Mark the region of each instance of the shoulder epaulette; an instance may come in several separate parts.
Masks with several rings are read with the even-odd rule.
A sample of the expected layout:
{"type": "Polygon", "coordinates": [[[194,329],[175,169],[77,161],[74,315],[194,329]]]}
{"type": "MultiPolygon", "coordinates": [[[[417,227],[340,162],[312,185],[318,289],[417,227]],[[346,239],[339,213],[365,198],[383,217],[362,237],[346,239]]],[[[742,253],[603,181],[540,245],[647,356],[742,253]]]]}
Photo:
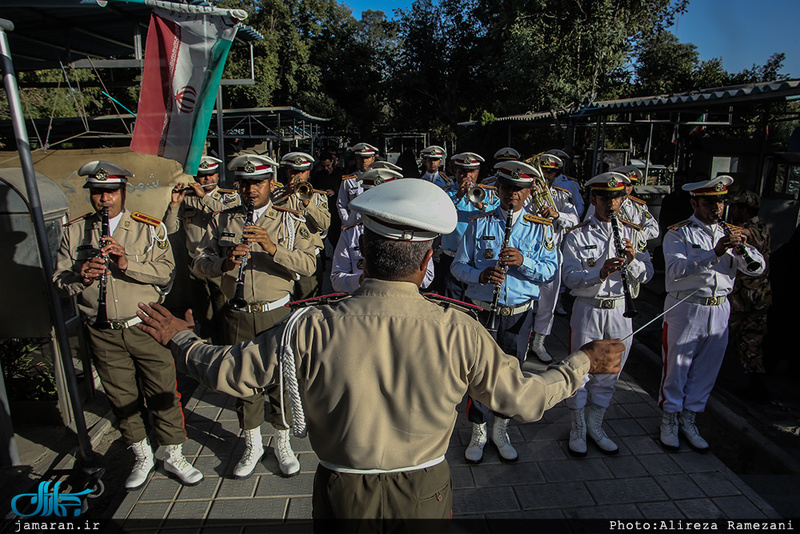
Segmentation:
{"type": "Polygon", "coordinates": [[[685,220],[677,223],[668,227],[669,230],[676,230],[691,224],[691,219],[687,219],[685,220]]]}
{"type": "Polygon", "coordinates": [[[548,225],[552,225],[553,221],[547,218],[541,217],[531,214],[526,214],[523,216],[523,220],[529,222],[534,222],[539,224],[548,225]]]}
{"type": "Polygon", "coordinates": [[[628,198],[632,201],[639,204],[644,205],[648,204],[647,203],[646,201],[638,198],[637,197],[629,196],[628,198]]]}
{"type": "Polygon", "coordinates": [[[298,211],[273,205],[273,207],[276,211],[287,212],[291,213],[295,215],[300,215],[302,214],[298,211]]]}
{"type": "Polygon", "coordinates": [[[62,224],[62,227],[66,227],[80,220],[87,218],[93,214],[92,212],[89,212],[67,222],[62,224]]]}
{"type": "Polygon", "coordinates": [[[161,224],[161,220],[158,219],[137,211],[131,213],[131,218],[139,222],[153,226],[158,226],[161,224]]]}
{"type": "Polygon", "coordinates": [[[569,233],[570,233],[575,230],[583,227],[589,224],[589,222],[590,221],[586,220],[575,226],[571,228],[566,232],[569,233]]]}
{"type": "Polygon", "coordinates": [[[449,184],[452,183],[452,179],[445,174],[444,172],[440,171],[438,171],[438,175],[446,182],[449,184]]]}
{"type": "Polygon", "coordinates": [[[306,307],[310,306],[330,304],[339,302],[350,297],[350,295],[346,293],[336,293],[290,302],[286,304],[286,306],[294,309],[306,307]]]}
{"type": "Polygon", "coordinates": [[[571,195],[572,194],[571,191],[568,190],[557,186],[551,186],[551,188],[571,195]]]}
{"type": "Polygon", "coordinates": [[[492,212],[481,213],[481,214],[471,217],[468,219],[470,222],[476,220],[489,216],[490,216],[494,214],[493,210],[492,212]]]}
{"type": "Polygon", "coordinates": [[[428,300],[446,309],[453,308],[469,314],[477,320],[478,314],[482,309],[480,306],[439,295],[435,293],[426,293],[422,295],[428,300]]]}
{"type": "Polygon", "coordinates": [[[620,221],[624,224],[633,228],[639,231],[643,231],[643,227],[641,226],[626,220],[620,218],[620,221]]]}
{"type": "Polygon", "coordinates": [[[354,179],[357,178],[357,174],[347,174],[349,175],[344,175],[342,176],[342,180],[354,179]]]}

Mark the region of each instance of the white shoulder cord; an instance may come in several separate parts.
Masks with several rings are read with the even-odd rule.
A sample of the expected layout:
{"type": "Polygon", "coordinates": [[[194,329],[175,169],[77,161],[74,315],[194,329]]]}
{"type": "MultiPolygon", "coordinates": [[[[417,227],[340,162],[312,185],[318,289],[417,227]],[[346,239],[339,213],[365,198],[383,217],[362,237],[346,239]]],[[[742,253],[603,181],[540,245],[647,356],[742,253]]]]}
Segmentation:
{"type": "Polygon", "coordinates": [[[151,239],[143,253],[145,255],[150,251],[155,243],[163,243],[168,240],[167,229],[163,222],[159,222],[158,228],[164,231],[163,232],[164,238],[159,237],[155,227],[150,225],[148,227],[151,239]]]}
{"type": "Polygon", "coordinates": [[[284,396],[284,381],[289,395],[293,420],[293,432],[296,437],[302,438],[306,437],[307,429],[301,398],[299,392],[293,348],[295,327],[298,321],[310,308],[306,307],[297,310],[290,315],[282,335],[279,362],[279,380],[281,411],[281,416],[284,427],[288,427],[285,417],[284,396]]]}
{"type": "MultiPolygon", "coordinates": [[[[284,216],[282,217],[283,231],[286,238],[286,246],[289,251],[293,251],[295,243],[296,225],[295,221],[305,222],[305,219],[302,215],[296,216],[288,212],[284,212],[284,216]]],[[[301,277],[296,273],[292,273],[293,278],[297,281],[301,277]]]]}

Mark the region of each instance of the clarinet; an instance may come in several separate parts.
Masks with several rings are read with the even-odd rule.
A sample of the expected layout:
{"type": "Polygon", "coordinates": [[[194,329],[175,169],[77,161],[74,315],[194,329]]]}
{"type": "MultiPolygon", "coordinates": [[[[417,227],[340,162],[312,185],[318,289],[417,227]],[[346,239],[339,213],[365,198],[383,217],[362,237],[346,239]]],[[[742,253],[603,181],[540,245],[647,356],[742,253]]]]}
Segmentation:
{"type": "MultiPolygon", "coordinates": [[[[111,325],[108,319],[106,298],[107,294],[107,279],[106,270],[108,266],[108,257],[104,258],[105,263],[103,271],[99,279],[98,285],[99,291],[97,307],[97,313],[93,327],[97,329],[109,329],[111,325]]],[[[109,211],[108,207],[103,207],[101,211],[101,234],[100,243],[101,249],[104,243],[104,240],[110,237],[109,224],[109,211]]]]}
{"type": "MultiPolygon", "coordinates": [[[[493,293],[493,297],[487,326],[487,330],[491,332],[497,332],[496,319],[500,295],[503,282],[495,285],[493,293]]],[[[504,238],[501,248],[501,250],[507,247],[509,244],[511,236],[513,221],[513,210],[509,205],[505,229],[504,238]]],[[[498,252],[498,262],[497,266],[501,268],[504,274],[507,273],[508,265],[500,263],[498,252]]]]}
{"type": "MultiPolygon", "coordinates": [[[[747,248],[743,243],[740,243],[734,247],[737,253],[741,255],[745,261],[748,270],[752,272],[756,271],[761,267],[761,263],[751,256],[747,248]]],[[[717,223],[719,224],[726,236],[731,236],[731,230],[729,226],[722,218],[719,214],[714,214],[717,223]]]]}
{"type": "MultiPolygon", "coordinates": [[[[247,253],[242,258],[238,275],[236,288],[234,297],[228,302],[232,309],[239,311],[245,310],[248,304],[244,297],[245,270],[247,263],[247,253]]],[[[254,211],[254,199],[250,197],[247,207],[246,217],[244,227],[253,225],[254,211]]],[[[243,235],[240,243],[247,243],[248,241],[243,235]]]]}
{"type": "MultiPolygon", "coordinates": [[[[625,265],[619,270],[623,284],[623,289],[625,301],[625,309],[623,316],[627,318],[633,318],[638,314],[633,301],[630,285],[630,281],[628,280],[625,265]]],[[[616,213],[610,210],[609,217],[611,223],[616,251],[618,256],[624,257],[624,248],[621,241],[619,224],[616,213]]]]}

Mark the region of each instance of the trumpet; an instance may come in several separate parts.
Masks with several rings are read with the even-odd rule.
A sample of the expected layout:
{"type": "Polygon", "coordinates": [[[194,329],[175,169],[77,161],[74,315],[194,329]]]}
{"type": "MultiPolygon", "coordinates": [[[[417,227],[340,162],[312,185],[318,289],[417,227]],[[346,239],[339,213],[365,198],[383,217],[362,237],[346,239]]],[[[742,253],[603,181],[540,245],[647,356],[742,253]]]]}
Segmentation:
{"type": "Polygon", "coordinates": [[[482,184],[476,184],[470,188],[468,192],[468,199],[472,204],[477,205],[484,202],[491,191],[496,191],[496,187],[488,185],[482,184]]]}
{"type": "Polygon", "coordinates": [[[294,194],[301,200],[310,200],[315,193],[326,195],[325,191],[314,189],[313,186],[306,181],[302,181],[294,185],[294,194]]]}

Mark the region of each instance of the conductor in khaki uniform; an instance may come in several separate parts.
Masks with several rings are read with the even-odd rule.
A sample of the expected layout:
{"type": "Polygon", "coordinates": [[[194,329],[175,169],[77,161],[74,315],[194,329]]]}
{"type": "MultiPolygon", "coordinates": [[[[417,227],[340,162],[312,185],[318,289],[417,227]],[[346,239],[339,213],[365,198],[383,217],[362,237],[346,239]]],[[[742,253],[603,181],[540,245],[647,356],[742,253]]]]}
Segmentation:
{"type": "MultiPolygon", "coordinates": [[[[218,188],[220,159],[203,155],[193,182],[184,187],[183,183],[178,183],[171,193],[171,201],[164,215],[164,223],[170,235],[179,233],[186,250],[177,249],[175,253],[177,267],[183,264],[179,255],[184,255],[189,265],[196,255],[197,248],[214,213],[239,205],[239,196],[235,191],[218,188]]],[[[212,320],[215,313],[220,311],[224,302],[219,287],[219,279],[211,280],[199,275],[189,267],[187,270],[189,298],[195,319],[200,325],[203,335],[210,336],[215,341],[221,341],[216,322],[212,320]]],[[[175,276],[180,276],[184,273],[178,272],[175,276]]]]}
{"type": "Polygon", "coordinates": [[[285,169],[287,180],[287,186],[281,199],[277,200],[276,204],[282,207],[299,212],[303,215],[315,249],[316,259],[316,265],[315,272],[310,276],[301,276],[296,283],[293,298],[299,300],[318,296],[322,286],[322,280],[325,264],[324,246],[323,241],[332,222],[325,191],[314,190],[309,181],[310,172],[315,160],[309,154],[301,152],[291,152],[286,154],[281,158],[280,163],[285,169]]]}
{"type": "Polygon", "coordinates": [[[136,315],[138,302],[144,299],[161,302],[171,286],[174,264],[165,229],[160,221],[146,215],[125,210],[127,177],[134,175],[118,165],[105,161],[92,161],[82,166],[77,173],[87,178],[84,187],[88,189],[93,210],[68,224],[59,249],[53,281],[61,296],[76,295],[80,311],[85,318],[95,365],[118,422],[123,437],[135,453],[135,464],[125,484],[127,490],[133,490],[143,485],[154,466],[153,450],[147,441],[149,416],[159,443],[165,447],[164,469],[188,486],[201,482],[204,476],[186,461],[182,453],[182,444],[186,438],[179,395],[176,389],[175,366],[170,353],[134,326],[141,321],[136,315]]]}
{"type": "MultiPolygon", "coordinates": [[[[313,274],[315,266],[314,245],[301,213],[274,206],[271,199],[275,162],[266,156],[244,155],[233,159],[228,165],[242,186],[241,193],[243,205],[218,214],[211,220],[192,267],[204,277],[222,277],[221,288],[227,302],[222,318],[223,342],[231,344],[250,339],[282,320],[290,311],[284,306],[290,299],[296,279],[313,274]],[[230,302],[235,297],[244,299],[244,303],[230,302]]],[[[237,399],[236,408],[247,446],[241,460],[235,467],[233,473],[236,478],[246,478],[251,475],[264,453],[260,427],[265,418],[263,393],[259,391],[237,399]]],[[[270,421],[277,431],[273,446],[282,474],[292,476],[299,473],[299,463],[290,445],[288,430],[279,413],[280,401],[276,388],[267,388],[272,410],[270,421]]]]}
{"type": "Polygon", "coordinates": [[[615,339],[591,343],[537,376],[521,372],[517,358],[504,354],[486,330],[466,308],[419,294],[435,235],[452,231],[456,223],[455,208],[443,190],[424,180],[395,180],[365,192],[350,205],[363,216],[366,279],[350,298],[300,309],[286,322],[251,341],[221,348],[207,345],[162,307],[140,304],[144,330],[172,349],[180,368],[215,389],[244,397],[279,381],[278,355],[285,335],[285,347],[292,348],[292,364],[283,367],[288,385],[295,373],[299,391],[289,394],[298,412],[302,404],[312,446],[320,459],[313,490],[313,518],[318,519],[348,518],[368,521],[360,525],[367,532],[388,526],[380,521],[411,518],[450,519],[452,502],[450,471],[444,456],[456,421],[456,406],[467,393],[490,407],[524,421],[538,420],[545,410],[575,392],[587,372],[617,372],[622,346],[615,339]],[[365,354],[365,340],[369,340],[369,351],[365,354]]]}

